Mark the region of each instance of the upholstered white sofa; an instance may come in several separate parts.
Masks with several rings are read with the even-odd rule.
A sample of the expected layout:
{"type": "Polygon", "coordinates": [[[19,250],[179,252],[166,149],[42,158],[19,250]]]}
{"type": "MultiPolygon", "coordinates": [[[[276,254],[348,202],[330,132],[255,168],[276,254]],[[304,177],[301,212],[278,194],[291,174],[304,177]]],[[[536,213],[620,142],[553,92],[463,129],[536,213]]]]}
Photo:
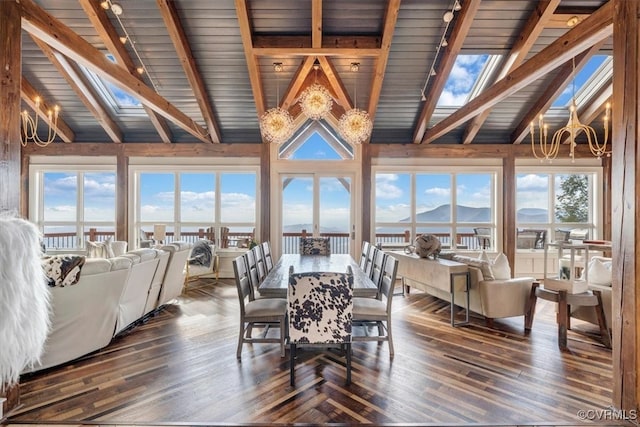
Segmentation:
{"type": "Polygon", "coordinates": [[[75,284],[51,288],[51,326],[40,363],[26,369],[23,373],[29,373],[56,366],[73,360],[103,348],[109,344],[114,336],[150,313],[173,300],[180,294],[184,279],[184,267],[192,244],[183,242],[176,242],[166,246],[166,250],[149,248],[134,250],[112,258],[85,258],[80,270],[79,278],[75,284]]]}
{"type": "Polygon", "coordinates": [[[44,369],[64,363],[105,347],[112,340],[119,311],[119,302],[131,270],[132,260],[125,257],[109,258],[87,258],[81,270],[80,277],[75,285],[51,288],[51,328],[46,341],[43,355],[39,363],[32,367],[28,372],[44,369]]]}

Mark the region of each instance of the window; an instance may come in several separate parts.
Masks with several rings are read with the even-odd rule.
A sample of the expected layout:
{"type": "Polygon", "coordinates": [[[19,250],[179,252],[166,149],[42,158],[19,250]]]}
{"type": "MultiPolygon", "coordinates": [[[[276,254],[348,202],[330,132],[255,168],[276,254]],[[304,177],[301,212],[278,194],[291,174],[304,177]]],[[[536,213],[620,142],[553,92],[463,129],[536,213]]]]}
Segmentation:
{"type": "Polygon", "coordinates": [[[278,156],[280,159],[295,160],[351,160],[355,157],[353,147],[343,142],[334,135],[334,131],[329,128],[321,121],[310,121],[300,132],[288,141],[281,145],[278,150],[278,156]]]}
{"type": "MultiPolygon", "coordinates": [[[[81,68],[91,83],[100,95],[105,101],[114,111],[117,115],[146,115],[141,102],[136,98],[117,86],[97,75],[97,74],[83,66],[81,68]]],[[[107,52],[106,56],[111,62],[116,63],[115,57],[111,54],[107,52]]]]}
{"type": "Polygon", "coordinates": [[[557,241],[593,239],[598,238],[599,225],[597,211],[599,194],[596,190],[600,177],[599,172],[592,169],[577,169],[570,171],[531,171],[520,170],[516,177],[516,195],[517,249],[543,249],[546,242],[557,241]]]}
{"type": "Polygon", "coordinates": [[[215,239],[217,244],[223,247],[232,246],[241,246],[255,234],[257,211],[256,197],[258,183],[256,167],[248,169],[219,167],[190,167],[186,170],[169,170],[166,166],[149,168],[143,167],[135,171],[136,199],[140,202],[134,204],[135,218],[132,234],[140,246],[146,240],[153,239],[154,224],[164,224],[166,228],[166,241],[181,240],[193,242],[201,238],[215,239]]]}
{"type": "Polygon", "coordinates": [[[566,113],[566,110],[570,105],[574,91],[576,95],[576,102],[579,107],[585,104],[598,90],[604,84],[612,77],[612,67],[613,65],[611,56],[607,55],[594,55],[585,65],[582,69],[576,71],[575,77],[568,83],[564,90],[554,101],[550,109],[550,112],[554,110],[566,113]]]}
{"type": "Polygon", "coordinates": [[[433,167],[423,171],[396,173],[392,171],[380,171],[375,174],[375,213],[376,243],[391,243],[400,244],[413,242],[415,236],[423,233],[434,234],[439,238],[444,248],[477,250],[483,247],[487,249],[495,249],[496,223],[496,196],[499,176],[497,170],[478,169],[468,168],[468,172],[451,173],[441,168],[433,167]],[[477,238],[475,229],[484,229],[484,241],[477,238]]]}
{"type": "Polygon", "coordinates": [[[498,55],[490,55],[486,54],[478,55],[466,55],[462,54],[457,56],[444,88],[437,103],[437,108],[457,108],[463,106],[480,93],[481,93],[489,81],[488,79],[493,73],[501,57],[498,55]]]}
{"type": "Polygon", "coordinates": [[[115,167],[108,167],[97,166],[84,168],[61,166],[32,166],[31,180],[35,183],[30,217],[43,231],[43,242],[47,250],[80,250],[85,247],[85,240],[100,241],[115,237],[116,211],[116,178],[115,167]]]}

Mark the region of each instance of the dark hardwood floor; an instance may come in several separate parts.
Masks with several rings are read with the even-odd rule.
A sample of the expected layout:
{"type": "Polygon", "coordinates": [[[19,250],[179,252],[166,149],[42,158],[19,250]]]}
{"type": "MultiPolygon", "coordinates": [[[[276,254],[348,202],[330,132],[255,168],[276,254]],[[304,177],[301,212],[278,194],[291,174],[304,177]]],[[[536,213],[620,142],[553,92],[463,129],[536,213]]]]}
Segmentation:
{"type": "Polygon", "coordinates": [[[599,343],[596,327],[575,320],[569,335],[568,352],[558,349],[554,305],[540,300],[531,334],[524,334],[522,317],[496,321],[493,330],[486,327],[483,319],[473,318],[469,326],[451,328],[448,304],[420,292],[394,297],[393,327],[396,356],[390,361],[387,343],[354,343],[353,348],[353,383],[346,388],[344,360],[338,353],[300,352],[296,373],[296,388],[289,387],[288,357],[281,359],[277,344],[244,345],[241,362],[235,356],[239,321],[237,293],[231,280],[193,282],[176,304],[167,306],[145,322],[114,340],[107,348],[67,365],[21,378],[21,407],[10,415],[7,423],[128,424],[228,424],[344,423],[461,425],[470,424],[517,425],[526,424],[620,424],[609,419],[581,419],[582,411],[606,410],[611,402],[612,377],[611,352],[599,343]]]}

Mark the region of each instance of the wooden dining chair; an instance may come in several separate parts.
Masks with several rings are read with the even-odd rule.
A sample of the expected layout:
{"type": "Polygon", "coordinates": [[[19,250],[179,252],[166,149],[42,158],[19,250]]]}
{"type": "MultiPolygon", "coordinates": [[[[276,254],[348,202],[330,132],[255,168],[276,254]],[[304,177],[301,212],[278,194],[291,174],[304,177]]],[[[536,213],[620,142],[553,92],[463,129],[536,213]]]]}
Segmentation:
{"type": "Polygon", "coordinates": [[[267,274],[265,262],[263,253],[261,245],[255,245],[251,250],[253,253],[256,261],[258,280],[259,283],[262,283],[267,274]]]}
{"type": "Polygon", "coordinates": [[[362,245],[361,255],[359,264],[361,269],[364,271],[366,269],[366,265],[368,258],[369,251],[372,246],[369,241],[364,241],[362,245]]]}
{"type": "Polygon", "coordinates": [[[290,385],[295,386],[295,366],[296,350],[298,345],[322,347],[329,347],[340,346],[345,354],[346,362],[346,385],[351,384],[351,344],[353,293],[353,276],[347,273],[327,272],[306,272],[304,273],[291,273],[289,277],[288,298],[288,316],[290,356],[290,385]]]}
{"type": "Polygon", "coordinates": [[[273,269],[275,265],[272,254],[270,242],[269,241],[265,241],[261,243],[261,245],[265,263],[265,266],[267,274],[273,269]]]}
{"type": "Polygon", "coordinates": [[[354,335],[351,341],[379,341],[377,342],[388,341],[390,357],[394,357],[394,352],[391,323],[391,311],[393,292],[395,286],[398,261],[393,256],[387,255],[384,266],[378,298],[353,297],[353,324],[364,328],[365,335],[354,335]],[[373,323],[377,326],[378,335],[369,335],[368,329],[373,323]]]}
{"type": "Polygon", "coordinates": [[[330,238],[308,237],[301,237],[299,245],[299,253],[302,255],[325,255],[327,256],[331,254],[330,242],[330,238]]]}
{"type": "Polygon", "coordinates": [[[243,343],[280,343],[281,358],[285,356],[287,302],[286,298],[274,298],[254,299],[244,256],[240,256],[233,260],[233,265],[237,290],[240,304],[240,329],[237,350],[237,359],[241,358],[243,343]],[[268,337],[269,329],[274,326],[278,326],[279,332],[279,337],[268,337]],[[253,327],[262,329],[262,334],[257,337],[252,337],[253,327]]]}

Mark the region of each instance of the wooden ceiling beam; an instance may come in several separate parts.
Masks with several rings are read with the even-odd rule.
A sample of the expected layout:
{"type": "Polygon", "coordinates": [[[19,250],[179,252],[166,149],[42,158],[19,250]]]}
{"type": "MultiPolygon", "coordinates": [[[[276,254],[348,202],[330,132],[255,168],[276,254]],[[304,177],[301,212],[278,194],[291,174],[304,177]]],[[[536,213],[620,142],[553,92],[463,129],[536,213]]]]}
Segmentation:
{"type": "Polygon", "coordinates": [[[302,60],[282,98],[280,105],[284,109],[288,110],[296,100],[300,92],[304,86],[305,81],[313,67],[315,57],[307,57],[302,60]]]}
{"type": "MultiPolygon", "coordinates": [[[[378,36],[356,35],[323,35],[319,36],[310,35],[256,35],[252,36],[252,45],[254,49],[267,49],[271,48],[292,49],[309,49],[313,48],[318,49],[322,48],[345,49],[361,49],[378,50],[381,46],[381,38],[378,36]],[[320,40],[321,45],[314,45],[319,42],[320,40]]],[[[313,24],[313,28],[317,29],[317,25],[313,24]]]]}
{"type": "MultiPolygon", "coordinates": [[[[530,123],[535,121],[540,114],[547,111],[551,106],[554,100],[563,92],[573,76],[573,63],[569,59],[560,69],[554,78],[546,87],[543,93],[542,93],[523,117],[511,135],[511,143],[516,144],[520,143],[530,134],[530,123]]],[[[576,70],[583,68],[592,56],[599,51],[604,42],[603,40],[575,57],[576,70]]]]}
{"type": "Polygon", "coordinates": [[[116,143],[122,143],[123,139],[122,132],[99,100],[99,96],[84,76],[76,70],[76,69],[66,57],[36,37],[32,37],[33,40],[68,83],[72,89],[85,106],[93,115],[112,141],[116,143]]]}
{"type": "Polygon", "coordinates": [[[266,112],[266,105],[262,83],[256,56],[253,45],[252,37],[252,33],[248,8],[247,4],[247,0],[235,0],[235,4],[239,27],[245,54],[245,59],[247,64],[248,72],[256,107],[258,117],[260,117],[266,112]]]}
{"type": "Polygon", "coordinates": [[[322,56],[318,58],[322,71],[327,78],[332,90],[335,94],[335,98],[338,104],[345,110],[353,108],[353,103],[344,84],[331,60],[326,57],[322,56]]]}
{"type": "Polygon", "coordinates": [[[311,30],[312,42],[312,48],[318,48],[322,47],[323,26],[322,17],[322,0],[312,0],[312,26],[311,30]]]}
{"type": "Polygon", "coordinates": [[[22,29],[42,40],[74,61],[90,69],[124,90],[133,94],[142,102],[198,139],[204,142],[210,141],[205,130],[193,120],[179,110],[168,101],[120,66],[114,64],[103,54],[77,34],[41,8],[32,0],[21,0],[22,12],[22,29]]]}
{"type": "Polygon", "coordinates": [[[253,48],[252,53],[256,56],[273,56],[277,57],[288,56],[336,56],[359,57],[378,57],[381,53],[381,49],[377,48],[352,48],[330,47],[315,48],[311,47],[287,47],[283,48],[273,47],[266,47],[262,48],[253,48]]]}
{"type": "MultiPolygon", "coordinates": [[[[109,52],[113,55],[119,65],[124,68],[134,77],[144,83],[142,77],[137,73],[135,64],[128,53],[125,47],[119,39],[119,35],[111,23],[104,9],[100,7],[99,2],[91,0],[79,0],[79,2],[93,26],[109,52]]],[[[162,117],[147,105],[143,104],[143,108],[148,116],[152,124],[158,133],[162,141],[166,143],[172,143],[172,138],[171,131],[163,117],[162,117]]]]}
{"type": "Polygon", "coordinates": [[[486,109],[500,102],[579,53],[610,36],[612,32],[612,2],[607,2],[587,19],[560,37],[533,57],[521,65],[495,84],[455,112],[438,123],[425,133],[422,142],[429,143],[437,139],[486,109]]]}
{"type": "Polygon", "coordinates": [[[447,80],[453,68],[456,58],[460,51],[473,22],[480,5],[481,0],[469,0],[464,2],[463,8],[458,13],[452,33],[449,38],[448,45],[442,48],[443,52],[440,58],[436,75],[431,80],[431,84],[425,96],[420,114],[414,131],[413,140],[414,143],[420,143],[424,140],[424,136],[429,122],[435,110],[439,98],[445,86],[447,80]]]}
{"type": "MultiPolygon", "coordinates": [[[[527,55],[549,21],[558,5],[560,4],[560,0],[545,0],[539,2],[527,21],[517,40],[512,47],[510,52],[500,71],[494,80],[494,82],[502,79],[511,71],[519,66],[525,60],[527,55]]],[[[473,118],[467,126],[462,141],[463,144],[468,144],[472,142],[491,112],[490,107],[480,114],[473,118]]]]}
{"type": "Polygon", "coordinates": [[[175,5],[174,1],[164,0],[156,0],[171,39],[175,47],[177,53],[186,75],[188,81],[193,91],[205,122],[212,142],[217,143],[221,143],[221,135],[209,97],[202,76],[199,71],[175,5]]]}
{"type": "Polygon", "coordinates": [[[400,7],[400,0],[388,0],[387,8],[385,13],[382,36],[381,49],[381,53],[376,59],[374,73],[372,77],[368,109],[367,110],[372,122],[375,122],[375,116],[381,92],[387,64],[392,41],[400,7]]]}
{"type": "MultiPolygon", "coordinates": [[[[48,112],[54,110],[43,99],[40,95],[40,101],[39,108],[36,108],[36,99],[39,95],[35,89],[23,75],[21,79],[21,98],[40,118],[46,122],[48,126],[53,126],[53,122],[49,121],[48,112]]],[[[55,126],[57,134],[64,142],[69,143],[75,141],[75,135],[71,128],[67,124],[59,115],[55,126]]]]}

